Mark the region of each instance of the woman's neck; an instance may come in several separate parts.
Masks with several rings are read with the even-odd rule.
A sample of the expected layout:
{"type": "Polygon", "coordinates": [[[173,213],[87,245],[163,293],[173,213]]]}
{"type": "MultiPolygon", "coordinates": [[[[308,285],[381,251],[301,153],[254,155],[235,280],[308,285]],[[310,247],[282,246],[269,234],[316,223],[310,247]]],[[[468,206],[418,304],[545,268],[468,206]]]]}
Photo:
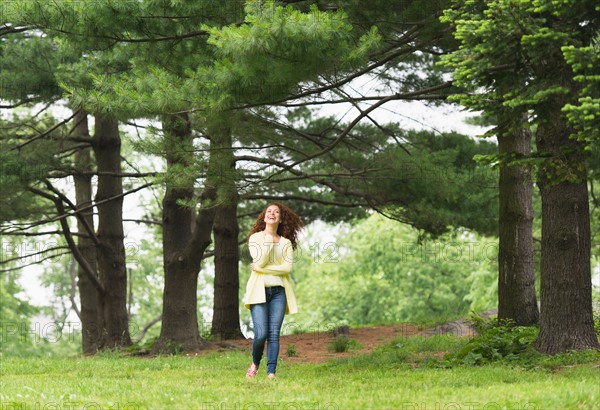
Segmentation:
{"type": "Polygon", "coordinates": [[[275,237],[277,236],[277,227],[279,226],[267,224],[264,230],[265,234],[269,234],[275,237]]]}

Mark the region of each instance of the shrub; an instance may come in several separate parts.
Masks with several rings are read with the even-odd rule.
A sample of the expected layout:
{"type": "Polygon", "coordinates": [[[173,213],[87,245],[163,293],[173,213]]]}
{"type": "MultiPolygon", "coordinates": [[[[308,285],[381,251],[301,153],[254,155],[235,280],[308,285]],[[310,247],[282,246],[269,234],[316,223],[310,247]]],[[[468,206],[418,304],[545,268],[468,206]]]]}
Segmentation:
{"type": "Polygon", "coordinates": [[[363,347],[359,342],[354,339],[349,338],[345,336],[338,336],[333,339],[328,348],[331,351],[338,353],[349,351],[349,350],[360,349],[363,347]]]}
{"type": "Polygon", "coordinates": [[[518,359],[518,356],[533,348],[530,346],[537,336],[538,332],[538,327],[533,327],[515,326],[514,322],[509,320],[505,321],[500,321],[496,318],[486,320],[477,315],[472,318],[473,325],[480,335],[473,338],[461,349],[457,353],[446,355],[445,360],[446,364],[453,365],[480,365],[496,361],[518,359]]]}
{"type": "Polygon", "coordinates": [[[287,346],[286,355],[289,357],[296,357],[298,354],[296,347],[294,344],[288,344],[287,346]]]}

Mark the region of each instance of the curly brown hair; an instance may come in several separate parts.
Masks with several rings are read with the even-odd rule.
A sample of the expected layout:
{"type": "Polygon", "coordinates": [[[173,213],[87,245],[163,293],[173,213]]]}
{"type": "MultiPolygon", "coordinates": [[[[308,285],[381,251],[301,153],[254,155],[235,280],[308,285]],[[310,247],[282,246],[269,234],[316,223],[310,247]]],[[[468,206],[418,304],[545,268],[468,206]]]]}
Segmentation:
{"type": "Polygon", "coordinates": [[[277,234],[291,241],[293,250],[295,250],[297,246],[297,235],[304,225],[299,216],[287,206],[276,202],[273,202],[268,205],[259,215],[254,225],[251,229],[248,237],[257,232],[263,231],[266,226],[264,220],[267,209],[271,206],[274,205],[278,207],[280,211],[281,222],[277,230],[277,234]]]}

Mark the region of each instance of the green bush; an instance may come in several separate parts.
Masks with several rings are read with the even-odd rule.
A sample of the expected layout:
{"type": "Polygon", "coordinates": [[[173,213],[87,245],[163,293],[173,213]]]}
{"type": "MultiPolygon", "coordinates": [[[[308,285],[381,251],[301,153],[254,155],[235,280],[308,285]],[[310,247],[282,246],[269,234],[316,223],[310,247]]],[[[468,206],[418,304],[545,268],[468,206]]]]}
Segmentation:
{"type": "Polygon", "coordinates": [[[296,357],[298,354],[296,347],[294,344],[289,344],[287,345],[286,356],[291,357],[296,357]]]}
{"type": "Polygon", "coordinates": [[[329,350],[338,353],[345,352],[351,350],[357,350],[362,348],[362,346],[357,340],[349,338],[345,336],[337,336],[333,340],[328,347],[329,350]]]}
{"type": "Polygon", "coordinates": [[[538,332],[538,327],[515,326],[514,322],[509,320],[505,321],[500,321],[496,318],[486,320],[478,316],[473,316],[471,319],[476,330],[478,331],[479,335],[473,338],[461,349],[457,353],[450,354],[445,357],[445,363],[451,365],[480,365],[501,360],[517,360],[519,356],[528,351],[532,350],[531,344],[536,339],[538,332]]]}

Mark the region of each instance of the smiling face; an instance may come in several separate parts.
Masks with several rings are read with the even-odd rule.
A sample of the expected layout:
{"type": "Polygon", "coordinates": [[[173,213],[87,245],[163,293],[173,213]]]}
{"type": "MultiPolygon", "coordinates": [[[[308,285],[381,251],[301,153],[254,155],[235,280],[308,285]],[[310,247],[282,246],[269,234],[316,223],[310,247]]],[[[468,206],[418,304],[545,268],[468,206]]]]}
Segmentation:
{"type": "Polygon", "coordinates": [[[270,205],[267,209],[265,213],[264,222],[267,224],[277,224],[281,223],[281,212],[278,206],[276,205],[270,205]]]}

